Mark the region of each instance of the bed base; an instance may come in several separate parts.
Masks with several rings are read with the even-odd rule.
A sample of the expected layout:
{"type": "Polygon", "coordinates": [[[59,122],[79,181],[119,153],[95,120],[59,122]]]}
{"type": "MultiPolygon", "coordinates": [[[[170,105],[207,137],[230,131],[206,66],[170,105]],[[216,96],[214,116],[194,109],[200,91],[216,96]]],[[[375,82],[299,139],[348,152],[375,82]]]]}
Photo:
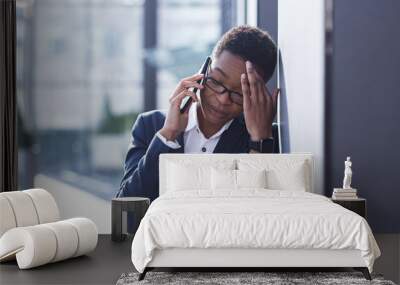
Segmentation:
{"type": "Polygon", "coordinates": [[[365,279],[370,280],[372,280],[371,276],[367,267],[355,267],[352,269],[359,271],[361,271],[363,274],[365,278],[365,279]]]}
{"type": "Polygon", "coordinates": [[[364,277],[368,280],[372,279],[359,250],[355,250],[343,249],[339,250],[325,249],[269,249],[221,248],[217,249],[213,248],[202,249],[196,248],[168,248],[170,249],[156,250],[154,252],[153,259],[148,263],[146,268],[139,276],[139,280],[143,280],[147,272],[156,268],[170,268],[191,269],[198,268],[208,271],[214,271],[222,268],[237,271],[245,271],[256,270],[260,271],[280,269],[284,268],[288,271],[295,269],[304,269],[304,271],[314,269],[352,268],[363,273],[364,277]]]}
{"type": "MultiPolygon", "coordinates": [[[[222,270],[230,272],[240,272],[247,271],[252,272],[256,271],[261,272],[266,271],[264,272],[269,272],[272,268],[245,268],[233,268],[229,268],[229,270],[227,270],[227,268],[212,267],[214,268],[201,268],[202,272],[206,271],[211,272],[217,271],[222,269],[222,270]]],[[[371,276],[367,267],[353,267],[354,270],[362,272],[363,275],[366,280],[372,280],[371,276]]],[[[155,267],[146,267],[143,272],[139,274],[138,281],[140,281],[144,279],[146,275],[146,273],[155,269],[158,269],[155,267]]],[[[274,268],[272,269],[279,271],[289,271],[294,269],[294,267],[290,268],[274,268]]],[[[322,269],[327,269],[325,268],[302,268],[301,267],[302,271],[321,269],[320,270],[317,271],[323,271],[322,269]]],[[[193,271],[199,271],[199,268],[187,267],[185,267],[185,271],[187,271],[187,269],[191,269],[193,271]]]]}

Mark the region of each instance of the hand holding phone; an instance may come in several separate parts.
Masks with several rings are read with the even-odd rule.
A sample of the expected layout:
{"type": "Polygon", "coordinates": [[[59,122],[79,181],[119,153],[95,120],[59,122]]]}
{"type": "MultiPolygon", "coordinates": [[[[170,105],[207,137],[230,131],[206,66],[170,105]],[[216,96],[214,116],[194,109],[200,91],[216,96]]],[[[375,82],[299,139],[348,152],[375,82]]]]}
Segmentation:
{"type": "MultiPolygon", "coordinates": [[[[189,107],[192,101],[192,99],[189,95],[182,100],[182,103],[180,107],[180,113],[184,113],[189,107]]],[[[211,63],[211,58],[208,56],[202,66],[199,73],[205,75],[211,63]]],[[[205,76],[204,76],[199,80],[196,82],[200,84],[202,86],[205,80],[205,76]]],[[[197,93],[198,88],[196,87],[194,87],[192,92],[195,94],[197,93]]]]}
{"type": "Polygon", "coordinates": [[[169,100],[170,103],[168,112],[163,126],[159,131],[162,136],[169,141],[174,141],[185,129],[187,125],[188,121],[188,110],[190,106],[192,101],[199,101],[195,93],[198,89],[202,89],[205,87],[202,84],[204,81],[205,74],[212,60],[208,57],[202,67],[200,71],[201,73],[193,75],[189,77],[182,79],[176,88],[169,100]]]}

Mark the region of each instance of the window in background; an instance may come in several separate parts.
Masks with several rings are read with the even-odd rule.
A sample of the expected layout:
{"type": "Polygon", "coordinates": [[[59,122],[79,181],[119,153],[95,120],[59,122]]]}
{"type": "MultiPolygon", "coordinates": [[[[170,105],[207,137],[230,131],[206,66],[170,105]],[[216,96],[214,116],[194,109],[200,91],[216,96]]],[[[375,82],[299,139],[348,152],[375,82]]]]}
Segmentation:
{"type": "Polygon", "coordinates": [[[179,80],[195,73],[199,70],[206,57],[210,53],[213,46],[221,35],[221,5],[219,0],[193,1],[175,1],[160,1],[158,16],[158,38],[156,55],[157,55],[158,70],[157,75],[158,79],[157,104],[159,108],[167,108],[169,98],[179,80]]]}
{"type": "Polygon", "coordinates": [[[142,16],[142,4],[138,1],[117,0],[113,1],[99,0],[65,0],[61,1],[43,0],[30,1],[18,0],[17,5],[17,47],[19,150],[19,176],[20,188],[41,187],[50,191],[57,199],[63,217],[82,215],[93,218],[101,232],[108,231],[109,226],[110,200],[117,191],[122,173],[124,159],[129,141],[129,131],[138,113],[142,112],[142,32],[141,28],[142,16]]]}
{"type": "Polygon", "coordinates": [[[195,73],[223,30],[232,25],[232,21],[225,21],[232,11],[234,1],[218,0],[194,1],[158,0],[153,8],[158,10],[154,20],[157,43],[156,48],[144,49],[145,1],[135,0],[17,0],[17,67],[19,162],[19,188],[43,187],[54,195],[64,218],[80,215],[93,219],[102,233],[110,233],[110,199],[116,194],[123,172],[124,161],[130,138],[130,130],[138,114],[144,110],[144,96],[152,96],[159,101],[154,107],[166,108],[169,96],[178,81],[183,77],[195,73]],[[146,94],[144,83],[152,80],[157,83],[156,94],[146,94]],[[154,78],[145,78],[144,65],[147,60],[155,69],[154,78]]]}
{"type": "Polygon", "coordinates": [[[213,0],[190,0],[186,1],[172,0],[159,1],[158,11],[157,36],[157,49],[151,54],[157,67],[158,88],[157,89],[157,108],[166,109],[168,106],[168,100],[179,80],[198,72],[205,59],[211,52],[213,47],[224,31],[233,26],[235,11],[235,1],[213,0]]]}

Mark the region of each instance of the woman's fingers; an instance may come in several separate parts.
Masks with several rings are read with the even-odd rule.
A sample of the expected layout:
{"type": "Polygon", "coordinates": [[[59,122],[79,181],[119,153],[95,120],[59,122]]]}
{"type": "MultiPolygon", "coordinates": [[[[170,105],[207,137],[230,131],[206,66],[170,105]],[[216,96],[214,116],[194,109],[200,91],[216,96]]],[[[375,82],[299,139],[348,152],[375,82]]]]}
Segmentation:
{"type": "Polygon", "coordinates": [[[196,74],[191,76],[190,76],[183,79],[181,80],[184,81],[196,81],[201,79],[204,75],[202,74],[196,74]]]}
{"type": "Polygon", "coordinates": [[[250,99],[251,101],[256,103],[258,100],[256,97],[258,92],[256,75],[254,73],[254,69],[250,61],[246,61],[246,65],[247,77],[249,83],[250,89],[250,99]]]}
{"type": "Polygon", "coordinates": [[[193,99],[193,101],[197,102],[198,100],[196,94],[194,92],[187,90],[185,90],[183,91],[173,98],[171,98],[170,103],[173,105],[181,106],[180,105],[184,97],[189,96],[193,99]]]}
{"type": "Polygon", "coordinates": [[[250,95],[251,101],[257,104],[275,104],[274,101],[276,97],[277,96],[273,97],[266,86],[266,84],[263,78],[259,75],[254,66],[251,62],[247,61],[246,64],[247,75],[249,83],[250,89],[250,95]]]}
{"type": "Polygon", "coordinates": [[[263,105],[263,104],[267,103],[268,105],[268,102],[270,99],[267,92],[266,91],[266,87],[262,82],[264,81],[260,81],[257,86],[258,90],[258,97],[259,103],[263,105]]]}
{"type": "Polygon", "coordinates": [[[170,101],[177,96],[182,92],[190,88],[196,88],[200,89],[200,90],[204,88],[204,86],[196,82],[201,79],[204,75],[200,74],[197,74],[192,76],[181,80],[178,84],[174,92],[169,98],[170,101]]]}
{"type": "Polygon", "coordinates": [[[182,87],[185,88],[194,88],[203,89],[204,87],[204,86],[200,84],[195,81],[182,81],[181,84],[182,87]]]}
{"type": "Polygon", "coordinates": [[[247,77],[247,76],[244,72],[241,76],[241,84],[243,96],[243,108],[246,109],[250,106],[251,103],[250,98],[250,88],[249,83],[247,77]]]}

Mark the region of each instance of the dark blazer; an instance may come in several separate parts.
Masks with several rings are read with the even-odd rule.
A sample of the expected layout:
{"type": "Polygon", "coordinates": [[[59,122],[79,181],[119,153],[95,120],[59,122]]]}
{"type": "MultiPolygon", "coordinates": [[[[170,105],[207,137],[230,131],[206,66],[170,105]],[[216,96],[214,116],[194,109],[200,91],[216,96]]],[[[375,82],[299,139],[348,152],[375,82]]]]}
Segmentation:
{"type": "MultiPolygon", "coordinates": [[[[117,197],[137,196],[142,197],[148,197],[152,201],[159,196],[159,155],[162,153],[184,153],[184,146],[183,133],[178,137],[178,141],[182,147],[178,149],[173,149],[164,144],[155,134],[163,127],[166,115],[165,111],[155,110],[140,114],[132,128],[132,140],[125,161],[124,174],[117,197]]],[[[249,149],[248,145],[249,139],[249,135],[245,126],[243,114],[233,120],[228,129],[223,132],[214,150],[214,153],[248,153],[249,149]]],[[[273,126],[274,141],[274,145],[277,146],[277,128],[273,126]]],[[[278,152],[277,147],[272,150],[267,150],[267,152],[278,152]]]]}

